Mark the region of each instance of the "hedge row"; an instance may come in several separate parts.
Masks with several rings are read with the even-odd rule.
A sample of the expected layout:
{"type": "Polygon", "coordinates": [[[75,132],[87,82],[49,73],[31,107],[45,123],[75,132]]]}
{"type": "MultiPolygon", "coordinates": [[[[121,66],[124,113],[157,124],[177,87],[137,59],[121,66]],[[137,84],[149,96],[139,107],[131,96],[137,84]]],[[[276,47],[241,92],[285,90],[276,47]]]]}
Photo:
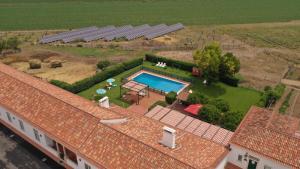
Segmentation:
{"type": "Polygon", "coordinates": [[[168,73],[162,70],[161,71],[150,68],[151,67],[142,66],[142,69],[145,70],[155,73],[163,75],[174,78],[185,81],[189,82],[193,82],[194,80],[194,78],[192,77],[186,77],[170,73],[168,73]]]}
{"type": "Polygon", "coordinates": [[[96,74],[92,76],[76,82],[72,84],[68,84],[68,83],[56,80],[51,80],[50,83],[64,89],[69,91],[73,93],[78,93],[91,87],[98,83],[99,83],[107,79],[117,75],[123,72],[133,68],[137,66],[142,65],[143,61],[143,58],[139,58],[126,62],[122,63],[109,67],[103,71],[96,74]]]}
{"type": "Polygon", "coordinates": [[[221,77],[218,79],[222,82],[226,84],[234,87],[238,87],[238,85],[240,81],[237,77],[229,76],[223,76],[225,77],[221,77]]]}
{"type": "Polygon", "coordinates": [[[189,71],[191,72],[194,66],[195,68],[197,65],[192,63],[184,62],[177,60],[175,60],[163,57],[158,56],[151,54],[146,54],[145,56],[145,60],[153,63],[163,62],[167,64],[167,66],[174,67],[182,70],[189,71]]]}

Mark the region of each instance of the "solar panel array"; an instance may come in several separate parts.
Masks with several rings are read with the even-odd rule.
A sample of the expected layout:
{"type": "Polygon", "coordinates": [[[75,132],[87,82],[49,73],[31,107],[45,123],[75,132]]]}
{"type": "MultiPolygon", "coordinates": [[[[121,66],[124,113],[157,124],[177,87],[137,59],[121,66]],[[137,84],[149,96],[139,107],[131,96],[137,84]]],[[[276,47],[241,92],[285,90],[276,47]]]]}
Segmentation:
{"type": "Polygon", "coordinates": [[[165,24],[161,24],[153,26],[146,24],[134,27],[130,25],[126,25],[118,27],[112,26],[108,26],[100,28],[95,26],[77,29],[70,31],[57,34],[53,35],[48,35],[41,38],[40,43],[50,43],[58,41],[62,41],[65,43],[73,42],[78,40],[82,40],[88,42],[103,39],[109,41],[120,38],[123,38],[127,40],[131,40],[139,38],[144,36],[147,39],[153,39],[164,35],[184,28],[184,26],[180,23],[168,26],[165,24]]]}

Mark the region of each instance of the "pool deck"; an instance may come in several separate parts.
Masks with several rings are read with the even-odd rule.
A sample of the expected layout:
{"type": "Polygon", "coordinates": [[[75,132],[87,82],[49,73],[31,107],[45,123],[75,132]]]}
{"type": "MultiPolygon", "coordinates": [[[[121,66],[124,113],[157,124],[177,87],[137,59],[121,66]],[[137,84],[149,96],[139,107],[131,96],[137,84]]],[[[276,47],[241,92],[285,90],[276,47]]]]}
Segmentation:
{"type": "Polygon", "coordinates": [[[152,75],[167,79],[173,81],[178,82],[184,84],[184,88],[183,86],[177,93],[178,94],[182,91],[191,84],[185,81],[180,80],[173,78],[163,75],[162,75],[148,71],[144,70],[140,70],[142,71],[139,71],[135,73],[127,78],[128,80],[132,80],[139,75],[143,73],[151,74],[152,75]]]}

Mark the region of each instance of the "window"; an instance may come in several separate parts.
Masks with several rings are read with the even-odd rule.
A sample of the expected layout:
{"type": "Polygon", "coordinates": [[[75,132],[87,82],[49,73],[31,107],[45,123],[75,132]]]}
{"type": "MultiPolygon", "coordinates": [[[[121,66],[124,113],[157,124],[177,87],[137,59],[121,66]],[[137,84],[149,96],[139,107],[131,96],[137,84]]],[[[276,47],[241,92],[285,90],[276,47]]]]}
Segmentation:
{"type": "Polygon", "coordinates": [[[76,164],[78,164],[77,159],[77,157],[75,153],[70,150],[66,148],[65,149],[66,155],[68,158],[70,160],[76,164]]]}
{"type": "Polygon", "coordinates": [[[18,120],[19,121],[19,125],[22,131],[25,131],[24,125],[23,122],[24,121],[18,120]]]}
{"type": "Polygon", "coordinates": [[[47,145],[48,146],[55,150],[56,152],[57,150],[57,148],[56,141],[53,140],[46,135],[43,136],[45,136],[45,140],[47,145]]]}
{"type": "Polygon", "coordinates": [[[264,169],[272,169],[270,166],[266,165],[264,165],[264,169]]]}
{"type": "Polygon", "coordinates": [[[85,169],[91,169],[91,166],[85,163],[84,162],[85,166],[85,169]]]}
{"type": "Polygon", "coordinates": [[[238,161],[242,162],[243,155],[242,157],[242,155],[238,155],[238,161]]]}
{"type": "Polygon", "coordinates": [[[11,121],[12,123],[12,120],[11,116],[7,111],[6,113],[7,117],[10,123],[11,121]]]}
{"type": "Polygon", "coordinates": [[[40,142],[40,139],[38,131],[35,129],[33,129],[35,137],[36,140],[40,142]]]}

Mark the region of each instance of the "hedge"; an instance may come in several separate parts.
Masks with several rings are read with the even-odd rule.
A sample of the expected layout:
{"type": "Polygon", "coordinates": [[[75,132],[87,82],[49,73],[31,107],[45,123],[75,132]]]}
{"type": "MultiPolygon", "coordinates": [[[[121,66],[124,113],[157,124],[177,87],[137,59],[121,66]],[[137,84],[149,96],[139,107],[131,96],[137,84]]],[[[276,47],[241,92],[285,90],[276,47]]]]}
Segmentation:
{"type": "Polygon", "coordinates": [[[145,56],[145,60],[153,63],[163,62],[167,64],[167,66],[173,67],[183,70],[192,72],[193,67],[197,67],[197,65],[192,63],[184,62],[177,60],[175,60],[163,57],[158,56],[151,54],[146,54],[145,56]]]}
{"type": "Polygon", "coordinates": [[[64,89],[69,91],[73,93],[78,93],[91,87],[98,83],[99,83],[107,79],[115,76],[125,71],[133,68],[142,64],[143,62],[143,58],[139,58],[126,62],[122,63],[109,67],[103,71],[95,74],[95,75],[92,76],[76,82],[72,84],[68,84],[68,83],[56,80],[51,80],[50,83],[64,89]]]}
{"type": "Polygon", "coordinates": [[[231,86],[236,87],[238,87],[239,81],[239,79],[235,77],[231,76],[223,76],[225,77],[220,77],[220,79],[219,80],[224,83],[231,86]]]}

